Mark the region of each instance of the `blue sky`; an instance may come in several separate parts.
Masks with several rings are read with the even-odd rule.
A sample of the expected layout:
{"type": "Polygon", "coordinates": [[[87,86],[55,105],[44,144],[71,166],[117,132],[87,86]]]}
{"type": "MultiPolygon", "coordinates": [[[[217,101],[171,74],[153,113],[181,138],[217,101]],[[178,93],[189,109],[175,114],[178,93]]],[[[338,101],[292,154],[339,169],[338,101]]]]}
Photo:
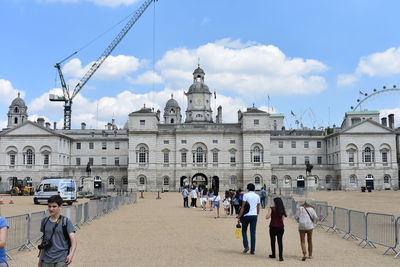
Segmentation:
{"type": "MultiPolygon", "coordinates": [[[[385,85],[389,87],[399,82],[400,64],[400,38],[397,19],[400,1],[339,0],[335,1],[313,0],[272,1],[266,0],[243,1],[223,0],[161,0],[152,4],[111,55],[74,100],[71,125],[76,129],[83,120],[91,128],[102,128],[114,116],[118,125],[122,127],[129,113],[145,105],[162,110],[172,93],[185,111],[186,107],[183,91],[187,91],[192,82],[192,73],[199,61],[206,74],[205,81],[211,91],[217,91],[216,106],[222,105],[224,122],[237,122],[237,110],[253,105],[267,109],[270,95],[270,111],[285,113],[287,126],[296,127],[291,111],[308,127],[318,127],[341,123],[345,112],[355,105],[360,91],[368,93],[385,85]]],[[[20,91],[27,105],[31,121],[40,116],[51,122],[56,121],[61,127],[63,115],[63,104],[48,101],[48,93],[61,93],[54,64],[79,49],[136,10],[143,1],[135,0],[0,0],[0,110],[1,126],[6,127],[8,105],[20,91]]],[[[66,80],[73,88],[93,61],[97,59],[126,22],[124,21],[64,63],[63,70],[66,80]]],[[[365,102],[362,109],[381,110],[383,115],[393,112],[400,117],[399,93],[378,95],[365,102]]]]}

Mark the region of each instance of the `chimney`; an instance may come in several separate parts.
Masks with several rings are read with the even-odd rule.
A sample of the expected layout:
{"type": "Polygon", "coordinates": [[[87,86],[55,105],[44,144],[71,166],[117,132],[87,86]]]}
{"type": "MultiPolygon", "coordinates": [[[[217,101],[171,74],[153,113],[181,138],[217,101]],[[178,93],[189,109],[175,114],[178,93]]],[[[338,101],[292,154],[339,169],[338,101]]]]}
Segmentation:
{"type": "Polygon", "coordinates": [[[107,123],[107,130],[112,130],[112,124],[111,123],[107,123]]]}
{"type": "Polygon", "coordinates": [[[44,127],[45,120],[43,119],[45,118],[40,117],[38,118],[37,119],[37,124],[38,124],[43,127],[44,127]]]}
{"type": "Polygon", "coordinates": [[[86,129],[86,124],[87,123],[83,122],[81,124],[81,129],[84,130],[86,129]]]}
{"type": "Polygon", "coordinates": [[[387,118],[386,117],[382,117],[381,120],[381,124],[386,127],[388,127],[387,122],[387,118]]]}
{"type": "Polygon", "coordinates": [[[394,114],[389,114],[388,116],[389,124],[389,128],[394,129],[394,114]]]}
{"type": "Polygon", "coordinates": [[[216,123],[222,123],[222,107],[220,106],[218,106],[217,111],[216,123]]]}
{"type": "Polygon", "coordinates": [[[53,129],[56,130],[57,128],[57,122],[53,122],[53,129]]]}
{"type": "Polygon", "coordinates": [[[45,123],[46,128],[48,128],[49,129],[51,124],[48,122],[45,123]]]}

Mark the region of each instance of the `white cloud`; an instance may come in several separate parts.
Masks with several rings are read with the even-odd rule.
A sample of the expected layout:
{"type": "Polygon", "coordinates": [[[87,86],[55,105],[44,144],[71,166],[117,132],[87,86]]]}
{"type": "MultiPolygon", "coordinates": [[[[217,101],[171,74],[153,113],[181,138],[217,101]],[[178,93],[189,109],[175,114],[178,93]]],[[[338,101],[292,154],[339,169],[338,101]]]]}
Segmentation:
{"type": "Polygon", "coordinates": [[[23,98],[25,94],[25,92],[15,89],[10,81],[4,79],[0,79],[0,103],[6,104],[9,105],[13,99],[17,97],[18,96],[18,92],[20,92],[21,96],[21,98],[23,98]]]}
{"type": "MultiPolygon", "coordinates": [[[[104,62],[94,75],[93,77],[99,79],[114,79],[126,76],[128,74],[135,71],[139,68],[141,64],[139,60],[133,56],[120,55],[116,56],[109,56],[104,62]]],[[[66,63],[63,68],[63,73],[65,76],[69,76],[73,78],[82,78],[95,62],[95,61],[91,62],[84,67],[83,68],[81,62],[79,58],[74,58],[66,63]]]]}
{"type": "Polygon", "coordinates": [[[222,39],[193,49],[179,48],[166,52],[162,59],[157,62],[156,67],[168,87],[173,88],[188,88],[192,82],[192,71],[200,57],[201,67],[206,71],[206,84],[210,85],[210,90],[233,92],[246,97],[256,97],[269,95],[302,94],[317,93],[323,91],[326,87],[325,78],[317,74],[327,70],[327,66],[318,60],[287,57],[277,46],[248,43],[243,43],[239,40],[222,39]]]}
{"type": "Polygon", "coordinates": [[[132,4],[138,2],[138,0],[39,0],[39,2],[48,2],[53,3],[57,2],[70,3],[89,2],[93,3],[97,5],[115,7],[121,5],[125,5],[127,6],[132,4]]]}
{"type": "Polygon", "coordinates": [[[158,74],[152,71],[148,71],[139,75],[135,78],[128,78],[128,81],[132,83],[133,84],[150,84],[154,82],[154,83],[158,84],[163,83],[163,81],[162,77],[158,74]]]}
{"type": "Polygon", "coordinates": [[[400,74],[400,47],[392,47],[382,52],[378,52],[365,56],[361,57],[355,70],[353,74],[343,74],[338,76],[337,81],[338,86],[342,86],[351,85],[361,78],[362,75],[367,75],[371,77],[385,77],[393,75],[400,74]]]}

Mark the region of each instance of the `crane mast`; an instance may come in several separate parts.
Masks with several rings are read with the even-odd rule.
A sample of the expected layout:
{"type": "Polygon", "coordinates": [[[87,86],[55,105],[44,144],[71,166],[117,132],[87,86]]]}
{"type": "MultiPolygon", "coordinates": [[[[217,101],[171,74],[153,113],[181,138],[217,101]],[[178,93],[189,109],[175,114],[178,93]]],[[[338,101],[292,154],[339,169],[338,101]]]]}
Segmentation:
{"type": "Polygon", "coordinates": [[[80,80],[76,86],[71,95],[67,85],[64,78],[61,68],[61,64],[68,59],[77,53],[77,51],[60,62],[55,64],[55,68],[57,69],[60,79],[63,92],[63,96],[58,96],[51,94],[49,96],[50,101],[64,101],[64,129],[69,130],[71,129],[71,120],[72,106],[73,100],[83,87],[100,67],[112,52],[125,36],[132,27],[146,10],[152,2],[155,2],[159,0],[146,0],[129,20],[127,23],[99,57],[92,65],[91,67],[86,73],[80,80]]]}

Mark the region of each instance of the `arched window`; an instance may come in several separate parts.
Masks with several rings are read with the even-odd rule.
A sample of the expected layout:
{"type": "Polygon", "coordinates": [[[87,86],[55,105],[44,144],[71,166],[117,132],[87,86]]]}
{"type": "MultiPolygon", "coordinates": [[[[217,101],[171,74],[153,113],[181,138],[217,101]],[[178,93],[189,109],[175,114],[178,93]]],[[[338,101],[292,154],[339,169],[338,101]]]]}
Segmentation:
{"type": "Polygon", "coordinates": [[[18,118],[16,116],[14,119],[14,123],[17,124],[18,124],[18,118]]]}
{"type": "Polygon", "coordinates": [[[172,117],[170,121],[171,123],[172,125],[174,123],[174,119],[172,117]]]}
{"type": "Polygon", "coordinates": [[[171,109],[170,112],[171,114],[175,114],[175,110],[173,109],[171,109]]]}
{"type": "Polygon", "coordinates": [[[145,183],[145,177],[140,177],[139,179],[139,183],[140,185],[144,185],[145,183]]]}
{"type": "Polygon", "coordinates": [[[385,175],[384,178],[384,183],[386,184],[390,184],[390,176],[389,175],[385,175]]]}
{"type": "Polygon", "coordinates": [[[122,180],[123,185],[127,185],[128,183],[128,178],[127,177],[123,177],[122,180]]]}
{"type": "Polygon", "coordinates": [[[263,158],[262,160],[262,151],[259,146],[255,146],[251,152],[251,158],[252,162],[257,163],[258,163],[262,162],[263,158]]]}
{"type": "Polygon", "coordinates": [[[287,175],[284,177],[285,184],[287,184],[291,183],[291,177],[287,175]]]}
{"type": "Polygon", "coordinates": [[[373,180],[374,178],[375,177],[371,174],[369,174],[364,178],[368,180],[373,180]]]}
{"type": "Polygon", "coordinates": [[[255,183],[256,185],[261,184],[261,178],[258,176],[256,176],[254,182],[255,180],[255,183]]]}
{"type": "Polygon", "coordinates": [[[164,177],[163,182],[164,185],[169,185],[169,177],[164,177]]]}
{"type": "Polygon", "coordinates": [[[235,183],[236,185],[236,177],[234,176],[233,175],[230,179],[230,184],[234,185],[235,183]]]}
{"type": "Polygon", "coordinates": [[[271,184],[275,184],[273,185],[277,184],[277,177],[276,176],[272,176],[271,180],[271,184]]]}
{"type": "Polygon", "coordinates": [[[19,113],[19,108],[17,107],[15,107],[14,110],[15,113],[19,113]]]}
{"type": "Polygon", "coordinates": [[[365,148],[363,152],[363,160],[365,163],[369,163],[374,162],[374,153],[373,149],[372,149],[369,147],[365,147],[365,148]]]}
{"type": "Polygon", "coordinates": [[[327,177],[326,175],[325,182],[326,184],[330,184],[332,179],[332,178],[329,174],[327,177]]]}
{"type": "Polygon", "coordinates": [[[148,159],[148,152],[144,146],[142,146],[139,148],[138,157],[138,162],[141,163],[146,163],[148,159]]]}
{"type": "Polygon", "coordinates": [[[349,179],[349,183],[353,184],[356,183],[356,179],[357,179],[356,175],[351,175],[349,179]]]}
{"type": "Polygon", "coordinates": [[[110,178],[109,176],[108,183],[110,185],[115,185],[115,178],[111,176],[110,178]]]}
{"type": "Polygon", "coordinates": [[[35,157],[34,153],[32,149],[27,149],[25,153],[23,154],[24,164],[29,165],[33,165],[34,163],[35,157]]]}
{"type": "Polygon", "coordinates": [[[200,147],[199,146],[196,150],[196,163],[203,163],[204,157],[204,152],[202,148],[200,147]]]}

